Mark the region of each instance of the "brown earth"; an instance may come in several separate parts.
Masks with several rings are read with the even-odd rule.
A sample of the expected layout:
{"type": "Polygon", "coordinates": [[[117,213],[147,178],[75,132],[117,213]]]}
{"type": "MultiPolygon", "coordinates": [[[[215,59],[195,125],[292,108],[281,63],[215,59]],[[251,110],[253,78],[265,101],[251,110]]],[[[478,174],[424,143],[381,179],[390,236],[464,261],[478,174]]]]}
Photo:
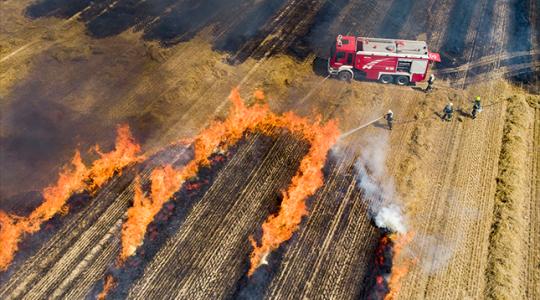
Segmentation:
{"type": "MultiPolygon", "coordinates": [[[[537,59],[524,66],[515,65],[501,66],[502,61],[525,54],[507,52],[502,47],[508,39],[508,2],[495,2],[489,35],[498,37],[486,42],[473,29],[466,32],[465,39],[473,45],[465,50],[466,63],[437,71],[454,75],[437,82],[435,92],[426,95],[416,87],[399,87],[356,81],[350,84],[315,75],[317,49],[302,60],[282,52],[305,30],[306,24],[292,24],[302,1],[290,1],[266,31],[267,35],[249,51],[257,54],[234,66],[227,63],[230,53],[216,51],[213,45],[216,29],[208,25],[189,40],[167,47],[142,38],[142,32],[129,30],[99,40],[90,36],[77,16],[66,19],[51,18],[27,19],[21,12],[30,1],[2,1],[0,23],[0,133],[1,142],[0,207],[16,213],[27,212],[40,198],[25,196],[53,182],[60,167],[70,158],[76,148],[87,149],[94,144],[112,146],[115,125],[128,122],[146,152],[154,152],[175,141],[195,135],[213,119],[225,117],[230,89],[237,85],[250,103],[256,101],[249,96],[258,87],[267,94],[272,111],[283,112],[291,110],[305,117],[320,113],[325,120],[338,119],[342,133],[377,118],[391,108],[397,119],[391,134],[380,121],[339,142],[325,169],[325,185],[310,201],[310,213],[294,237],[272,257],[257,295],[269,298],[352,298],[361,294],[363,281],[379,234],[371,224],[352,167],[359,153],[374,140],[389,135],[387,173],[395,179],[397,190],[415,237],[405,254],[418,260],[404,279],[400,299],[472,299],[516,295],[530,299],[540,298],[540,150],[540,97],[499,78],[501,74],[538,66],[537,59]],[[482,95],[484,110],[474,121],[468,115],[474,95],[482,95]],[[452,122],[441,122],[439,115],[446,102],[452,101],[457,111],[452,122]],[[469,72],[476,72],[480,66],[489,69],[469,82],[469,72]]],[[[217,167],[201,194],[176,200],[185,211],[172,219],[177,223],[146,250],[156,254],[141,262],[142,275],[122,287],[129,298],[182,297],[215,298],[232,297],[245,275],[250,247],[246,236],[257,233],[263,220],[278,207],[280,190],[287,185],[306,146],[285,133],[273,139],[257,135],[247,136],[224,165],[217,167]]],[[[132,179],[135,172],[147,176],[153,166],[165,162],[183,162],[183,151],[170,148],[147,165],[133,168],[127,175],[115,179],[72,214],[54,221],[60,225],[22,250],[11,268],[0,276],[0,298],[82,297],[93,294],[118,255],[121,224],[132,197],[132,179]]],[[[344,17],[360,5],[349,2],[341,13],[343,21],[330,26],[334,28],[361,26],[365,35],[376,35],[382,26],[344,17]]],[[[398,31],[427,37],[435,50],[444,46],[445,28],[428,32],[408,21],[398,31]]],[[[425,1],[411,5],[428,5],[434,12],[424,22],[444,25],[452,8],[452,1],[425,1]]],[[[383,19],[392,8],[391,2],[370,1],[374,8],[366,17],[383,19]]],[[[471,29],[480,26],[487,16],[472,19],[471,29]]],[[[474,8],[481,12],[492,2],[485,0],[474,8]]],[[[93,154],[83,152],[84,159],[91,159],[93,154]]]]}

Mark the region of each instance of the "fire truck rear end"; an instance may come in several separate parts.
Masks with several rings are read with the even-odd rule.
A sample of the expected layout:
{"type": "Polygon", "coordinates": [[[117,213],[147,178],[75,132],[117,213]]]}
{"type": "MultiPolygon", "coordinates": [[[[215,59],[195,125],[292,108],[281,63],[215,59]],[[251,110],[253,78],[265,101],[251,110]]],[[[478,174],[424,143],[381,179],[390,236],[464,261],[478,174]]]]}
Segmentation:
{"type": "Polygon", "coordinates": [[[350,80],[355,77],[364,78],[370,80],[377,80],[383,83],[395,83],[399,85],[407,85],[410,83],[415,83],[426,79],[429,68],[433,62],[440,62],[440,55],[429,51],[426,42],[422,41],[417,41],[343,36],[339,35],[331,49],[328,61],[328,71],[330,75],[336,76],[342,80],[350,80]]]}

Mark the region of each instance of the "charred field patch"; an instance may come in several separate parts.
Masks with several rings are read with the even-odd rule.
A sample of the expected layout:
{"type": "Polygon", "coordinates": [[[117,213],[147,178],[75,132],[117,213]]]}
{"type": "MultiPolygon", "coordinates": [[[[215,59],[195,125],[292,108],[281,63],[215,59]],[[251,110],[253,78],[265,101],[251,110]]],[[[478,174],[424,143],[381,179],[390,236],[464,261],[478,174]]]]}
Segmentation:
{"type": "MultiPolygon", "coordinates": [[[[494,23],[496,1],[472,1],[456,0],[444,5],[451,5],[448,13],[439,20],[418,13],[431,5],[428,1],[393,1],[388,5],[380,5],[372,0],[363,0],[357,3],[346,0],[323,2],[272,0],[251,2],[246,0],[222,1],[211,0],[197,1],[158,0],[142,1],[89,1],[41,0],[29,6],[26,11],[27,16],[34,18],[50,16],[69,18],[80,12],[79,18],[85,23],[89,34],[94,37],[101,38],[116,35],[130,28],[144,32],[144,39],[160,41],[163,46],[172,46],[189,40],[206,28],[210,28],[214,49],[231,53],[230,63],[242,62],[249,57],[261,58],[268,54],[288,53],[302,60],[312,54],[319,56],[329,55],[326,50],[337,34],[352,34],[396,38],[415,39],[419,33],[427,34],[428,38],[434,33],[444,32],[444,37],[439,49],[431,49],[441,53],[443,60],[439,65],[440,70],[451,69],[500,52],[500,47],[505,47],[506,52],[532,51],[532,37],[537,33],[532,30],[538,14],[530,14],[532,6],[526,1],[513,0],[508,2],[508,19],[507,40],[503,45],[498,42],[501,33],[495,34],[491,29],[494,23]],[[475,37],[478,41],[471,40],[471,31],[475,37]],[[474,20],[481,14],[478,21],[474,20]]],[[[511,60],[510,65],[530,64],[531,68],[521,68],[516,77],[534,78],[534,59],[516,57],[511,60]]],[[[456,80],[465,77],[488,73],[500,66],[491,64],[491,68],[479,68],[469,73],[458,72],[444,77],[456,80]]]]}

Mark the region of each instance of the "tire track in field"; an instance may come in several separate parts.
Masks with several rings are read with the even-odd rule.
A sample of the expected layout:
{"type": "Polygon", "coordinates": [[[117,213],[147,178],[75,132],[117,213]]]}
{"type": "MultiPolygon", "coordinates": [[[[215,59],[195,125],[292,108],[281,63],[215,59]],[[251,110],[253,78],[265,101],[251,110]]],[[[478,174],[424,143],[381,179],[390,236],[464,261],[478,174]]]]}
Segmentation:
{"type": "Polygon", "coordinates": [[[394,0],[386,13],[385,17],[380,24],[378,30],[378,37],[385,38],[397,38],[402,28],[406,23],[407,17],[411,14],[415,1],[411,0],[394,0]]]}
{"type": "MultiPolygon", "coordinates": [[[[468,56],[467,63],[473,60],[474,55],[477,50],[476,48],[479,35],[481,37],[490,32],[491,26],[485,25],[490,23],[490,19],[488,15],[491,11],[485,8],[490,6],[489,0],[485,0],[483,1],[477,1],[482,5],[476,5],[477,12],[473,12],[477,15],[481,13],[481,16],[475,25],[473,20],[472,28],[476,28],[476,30],[469,30],[469,33],[467,35],[467,41],[471,39],[470,47],[466,47],[470,51],[464,51],[463,56],[468,56]]],[[[469,69],[468,67],[463,76],[463,80],[462,89],[464,88],[467,81],[467,77],[469,74],[469,69]]],[[[482,42],[478,43],[482,45],[482,42]]]]}
{"type": "MultiPolygon", "coordinates": [[[[350,5],[352,6],[345,11],[348,16],[354,16],[354,23],[351,30],[359,35],[369,37],[377,35],[378,27],[377,29],[378,23],[373,20],[379,20],[384,18],[390,8],[391,3],[388,1],[376,1],[368,0],[370,1],[361,0],[357,2],[353,1],[354,5],[350,5]]],[[[347,27],[349,26],[347,23],[347,27]]]]}
{"type": "Polygon", "coordinates": [[[445,66],[436,72],[441,76],[450,80],[455,84],[462,86],[491,79],[503,77],[524,80],[539,70],[540,53],[531,46],[534,39],[534,14],[530,9],[535,4],[528,4],[523,1],[507,1],[494,3],[490,0],[486,5],[476,32],[480,39],[471,46],[473,53],[467,61],[456,67],[445,66]],[[506,22],[509,33],[504,41],[498,30],[500,21],[506,22]]]}
{"type": "MultiPolygon", "coordinates": [[[[448,174],[452,174],[457,166],[456,153],[459,146],[459,138],[462,126],[454,118],[454,122],[441,124],[439,120],[426,120],[425,125],[414,124],[413,133],[420,136],[414,139],[420,138],[417,145],[411,143],[410,150],[414,155],[411,160],[416,161],[422,156],[421,162],[414,169],[421,169],[425,176],[422,180],[429,180],[429,189],[424,191],[429,193],[423,202],[414,201],[406,205],[414,211],[415,218],[421,218],[421,224],[414,225],[420,220],[414,220],[412,227],[419,237],[428,236],[438,230],[440,221],[444,221],[445,211],[447,204],[439,198],[443,194],[450,181],[448,174]],[[421,149],[428,146],[429,152],[421,149]],[[429,141],[429,145],[425,144],[424,140],[429,141]]],[[[426,297],[431,284],[428,275],[424,274],[418,267],[407,278],[402,289],[404,293],[402,297],[408,298],[413,297],[426,297]]],[[[419,243],[418,253],[429,253],[428,245],[424,243],[419,243]]],[[[432,113],[429,105],[422,105],[423,115],[432,113]]],[[[414,193],[415,187],[411,187],[414,193]]]]}
{"type": "MultiPolygon", "coordinates": [[[[505,61],[515,59],[525,59],[530,56],[534,59],[540,55],[536,50],[515,52],[501,53],[497,52],[497,53],[481,57],[470,62],[454,68],[445,68],[437,70],[437,74],[442,75],[451,75],[452,73],[456,73],[463,72],[469,69],[479,68],[489,66],[496,63],[501,60],[505,61]]],[[[499,43],[500,41],[499,37],[493,44],[499,46],[503,46],[499,43]]]]}
{"type": "MultiPolygon", "coordinates": [[[[437,145],[439,155],[423,162],[428,164],[420,167],[424,170],[430,170],[433,172],[425,176],[432,179],[429,185],[432,187],[429,194],[425,199],[422,209],[419,214],[423,216],[423,226],[416,229],[417,234],[427,236],[438,230],[440,221],[444,216],[444,208],[446,205],[441,201],[440,196],[443,192],[443,188],[448,185],[448,173],[452,173],[456,164],[456,157],[458,138],[460,131],[460,125],[454,120],[451,124],[447,124],[445,128],[439,130],[438,137],[431,140],[433,145],[437,145]]],[[[429,277],[424,274],[417,272],[411,274],[414,285],[410,286],[407,280],[403,285],[402,290],[409,293],[400,296],[407,298],[412,295],[419,297],[427,297],[427,293],[430,287],[429,277]]],[[[422,245],[418,251],[422,253],[428,252],[427,245],[422,245]]]]}
{"type": "Polygon", "coordinates": [[[467,54],[470,49],[469,45],[471,41],[471,31],[470,29],[477,18],[472,18],[480,5],[480,1],[454,0],[446,26],[448,27],[447,31],[445,32],[444,41],[440,50],[442,62],[438,65],[442,67],[449,66],[454,66],[463,63],[463,57],[469,56],[467,54]]]}

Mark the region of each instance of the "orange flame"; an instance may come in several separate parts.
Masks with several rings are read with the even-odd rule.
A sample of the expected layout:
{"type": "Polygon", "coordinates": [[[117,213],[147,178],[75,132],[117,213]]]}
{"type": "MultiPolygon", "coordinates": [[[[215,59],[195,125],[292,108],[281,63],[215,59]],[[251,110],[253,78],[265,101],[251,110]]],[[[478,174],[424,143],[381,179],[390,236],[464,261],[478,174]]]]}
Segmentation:
{"type": "Polygon", "coordinates": [[[132,163],[142,160],[143,156],[138,156],[141,147],[134,142],[127,125],[118,126],[115,149],[108,153],[101,153],[98,147],[95,148],[100,157],[89,168],[85,166],[77,150],[71,162],[71,166],[64,166],[56,183],[43,189],[43,202],[26,217],[10,216],[0,210],[0,239],[2,243],[0,250],[0,271],[5,271],[13,259],[14,255],[18,249],[18,244],[23,234],[38,232],[42,223],[50,219],[58,213],[67,213],[68,209],[66,204],[72,194],[86,191],[93,192],[102,185],[117,172],[121,172],[123,168],[132,163]]]}
{"type": "Polygon", "coordinates": [[[122,244],[121,259],[124,260],[135,253],[137,247],[142,244],[147,227],[164,204],[181,186],[186,178],[193,177],[197,170],[190,164],[181,170],[175,170],[171,165],[153,170],[151,177],[151,197],[149,198],[144,196],[138,177],[136,179],[133,206],[127,210],[127,220],[124,224],[122,230],[122,244]]]}
{"type": "Polygon", "coordinates": [[[411,242],[414,236],[414,232],[410,232],[405,234],[395,234],[391,235],[391,238],[394,243],[393,252],[393,261],[392,270],[390,278],[388,282],[388,286],[390,291],[385,295],[385,300],[391,300],[396,299],[401,287],[401,281],[408,272],[410,266],[415,262],[411,259],[401,258],[400,256],[404,247],[411,242]]]}
{"type": "Polygon", "coordinates": [[[113,176],[115,172],[120,172],[126,166],[134,162],[138,162],[144,160],[144,156],[138,156],[141,150],[140,146],[134,140],[132,136],[128,125],[123,125],[118,127],[117,132],[117,136],[115,144],[115,150],[108,153],[102,153],[97,145],[95,148],[96,152],[100,155],[100,159],[94,161],[88,173],[88,177],[91,181],[89,188],[93,191],[102,186],[107,180],[113,176]]]}
{"type": "MultiPolygon", "coordinates": [[[[122,248],[121,259],[125,259],[134,254],[137,248],[142,245],[146,228],[163,205],[182,185],[185,181],[195,176],[201,166],[209,165],[209,157],[218,149],[224,150],[238,142],[245,132],[257,130],[269,134],[271,128],[276,127],[286,128],[308,141],[312,145],[308,154],[301,162],[300,169],[293,179],[288,191],[284,193],[284,198],[279,215],[270,217],[263,227],[263,245],[259,248],[254,245],[255,250],[252,256],[252,269],[256,268],[264,254],[277,248],[280,243],[289,239],[297,228],[303,215],[307,214],[304,201],[320,187],[323,182],[321,170],[324,164],[328,150],[336,140],[338,135],[337,124],[332,121],[324,125],[319,122],[312,124],[305,118],[301,118],[290,112],[279,116],[271,112],[267,104],[256,104],[248,108],[240,96],[239,92],[236,88],[231,91],[230,98],[232,105],[228,117],[222,122],[213,122],[193,139],[195,158],[183,168],[176,170],[169,167],[168,171],[161,170],[153,173],[151,178],[152,183],[150,199],[145,197],[139,185],[136,189],[133,207],[128,210],[128,218],[123,227],[122,236],[122,248]],[[166,174],[167,180],[161,174],[166,174]]],[[[264,99],[263,91],[257,91],[254,96],[258,100],[264,99]]]]}
{"type": "Polygon", "coordinates": [[[263,259],[270,252],[278,248],[280,244],[290,239],[295,231],[297,230],[303,216],[307,215],[307,211],[305,202],[308,197],[312,196],[323,183],[323,176],[322,169],[325,163],[327,154],[330,148],[336,141],[339,134],[336,122],[330,122],[323,126],[317,123],[311,125],[307,123],[305,119],[301,119],[290,113],[284,116],[285,127],[294,132],[300,132],[304,138],[310,142],[311,146],[309,152],[301,161],[299,170],[293,178],[288,190],[283,193],[283,199],[278,214],[270,216],[263,225],[263,233],[260,246],[259,247],[251,237],[251,240],[254,249],[251,255],[251,263],[248,275],[252,275],[263,259]]]}
{"type": "Polygon", "coordinates": [[[197,175],[200,166],[210,165],[209,158],[221,144],[224,151],[228,146],[237,142],[248,128],[260,122],[268,112],[267,107],[258,105],[251,108],[246,108],[236,88],[231,94],[232,106],[229,117],[224,122],[214,122],[193,139],[195,158],[184,167],[177,170],[169,166],[154,170],[151,175],[151,193],[150,198],[145,198],[138,182],[136,186],[133,205],[128,211],[128,216],[122,230],[122,244],[121,259],[124,260],[135,253],[137,249],[143,242],[147,227],[152,221],[163,205],[183,184],[187,180],[197,175]]]}
{"type": "Polygon", "coordinates": [[[102,300],[104,300],[108,294],[111,289],[115,287],[116,283],[113,276],[112,275],[108,275],[105,280],[104,286],[102,291],[97,295],[97,299],[102,300]]]}

